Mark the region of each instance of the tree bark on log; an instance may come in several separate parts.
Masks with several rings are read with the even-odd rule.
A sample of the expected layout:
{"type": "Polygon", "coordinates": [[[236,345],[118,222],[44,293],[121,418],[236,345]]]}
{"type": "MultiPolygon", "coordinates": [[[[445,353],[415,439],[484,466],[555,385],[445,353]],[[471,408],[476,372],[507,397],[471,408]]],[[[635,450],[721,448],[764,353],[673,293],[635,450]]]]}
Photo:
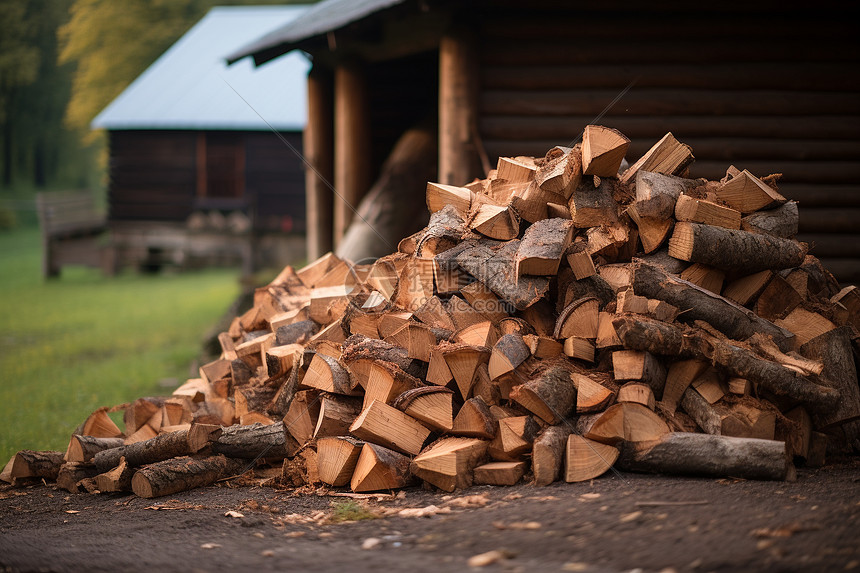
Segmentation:
{"type": "Polygon", "coordinates": [[[532,458],[532,466],[534,477],[534,484],[538,486],[546,486],[559,479],[564,466],[565,452],[569,435],[573,432],[572,424],[563,422],[559,425],[551,426],[542,431],[533,443],[532,458]]]}
{"type": "Polygon", "coordinates": [[[131,466],[127,464],[124,458],[121,458],[120,463],[114,468],[98,475],[93,478],[99,491],[103,493],[131,491],[131,481],[135,471],[131,466]]]}
{"type": "Polygon", "coordinates": [[[0,479],[9,483],[15,483],[15,480],[23,478],[41,478],[49,480],[56,480],[61,467],[64,463],[63,452],[48,451],[21,450],[14,455],[3,469],[0,479]]]}
{"type": "Polygon", "coordinates": [[[799,219],[798,202],[790,201],[774,209],[755,212],[741,219],[741,230],[757,233],[764,233],[787,239],[794,237],[798,233],[799,219]]]}
{"type": "Polygon", "coordinates": [[[558,424],[561,420],[572,412],[576,405],[576,388],[570,376],[569,370],[559,367],[553,367],[538,377],[514,388],[510,394],[510,398],[551,425],[558,424]]]}
{"type": "Polygon", "coordinates": [[[517,278],[515,264],[516,253],[519,247],[520,241],[512,240],[505,243],[495,250],[481,243],[474,242],[459,253],[456,257],[457,264],[502,298],[512,304],[519,310],[523,310],[534,304],[544,296],[549,288],[549,281],[546,277],[526,276],[517,278]]]}
{"type": "Polygon", "coordinates": [[[654,441],[624,444],[617,465],[621,470],[679,475],[693,475],[711,477],[728,477],[764,480],[787,480],[793,476],[794,468],[787,456],[784,442],[749,438],[741,438],[694,433],[674,432],[654,441]]]}
{"type": "Polygon", "coordinates": [[[817,383],[795,371],[775,362],[761,358],[748,349],[714,337],[700,329],[691,327],[684,328],[643,317],[620,316],[613,321],[617,334],[627,348],[650,351],[655,354],[707,360],[722,367],[734,377],[743,378],[756,383],[774,394],[787,396],[806,403],[815,410],[825,412],[835,407],[841,394],[832,387],[817,383]]]}
{"type": "Polygon", "coordinates": [[[263,425],[258,423],[248,426],[236,425],[224,428],[222,433],[218,439],[212,443],[212,452],[234,458],[250,459],[261,458],[275,458],[279,459],[293,456],[300,446],[287,431],[283,422],[269,425],[263,425]]]}
{"type": "Polygon", "coordinates": [[[71,437],[69,445],[65,454],[65,458],[66,462],[91,462],[94,457],[98,452],[109,449],[116,448],[123,446],[124,442],[123,438],[100,438],[76,434],[71,437]]]}
{"type": "Polygon", "coordinates": [[[824,429],[830,427],[841,426],[847,440],[855,449],[860,448],[860,391],[851,340],[851,327],[843,326],[811,339],[799,349],[803,356],[821,361],[824,366],[822,375],[835,384],[841,397],[833,411],[817,413],[815,417],[816,427],[824,429]]]}
{"type": "Polygon", "coordinates": [[[727,299],[688,282],[668,274],[658,267],[640,261],[634,265],[633,290],[638,295],[665,301],[681,310],[680,318],[686,321],[704,320],[734,340],[743,340],[757,333],[769,334],[782,352],[790,350],[794,334],[758,316],[751,311],[727,299]]]}
{"type": "Polygon", "coordinates": [[[93,478],[99,474],[99,470],[91,463],[77,462],[67,462],[61,466],[56,481],[57,486],[71,493],[79,493],[81,490],[79,486],[80,481],[93,478]]]}
{"type": "Polygon", "coordinates": [[[169,495],[199,487],[207,486],[222,478],[227,477],[242,470],[244,462],[226,457],[221,455],[196,458],[186,456],[169,459],[140,468],[134,475],[132,479],[132,491],[140,497],[149,498],[169,495]]]}
{"type": "Polygon", "coordinates": [[[688,387],[682,397],[680,404],[683,410],[690,415],[699,427],[707,434],[717,435],[721,435],[721,418],[719,414],[703,396],[694,387],[688,387]]]}
{"type": "Polygon", "coordinates": [[[678,222],[669,243],[669,255],[687,261],[701,263],[744,274],[750,274],[767,269],[776,270],[795,267],[802,265],[808,249],[806,245],[796,241],[775,236],[694,223],[678,222]]]}
{"type": "Polygon", "coordinates": [[[124,457],[129,466],[135,467],[168,459],[175,457],[193,454],[199,451],[220,434],[222,428],[212,425],[196,424],[189,430],[183,430],[161,434],[151,439],[99,452],[93,457],[93,462],[101,472],[105,472],[119,465],[120,459],[124,457]]]}

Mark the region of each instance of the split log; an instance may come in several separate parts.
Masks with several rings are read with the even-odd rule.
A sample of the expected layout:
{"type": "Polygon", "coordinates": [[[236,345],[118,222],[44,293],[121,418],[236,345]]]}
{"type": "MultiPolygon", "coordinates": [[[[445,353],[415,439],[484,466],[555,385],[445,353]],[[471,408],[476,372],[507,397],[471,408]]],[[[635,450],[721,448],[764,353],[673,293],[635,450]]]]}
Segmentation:
{"type": "Polygon", "coordinates": [[[551,218],[536,222],[527,229],[521,241],[516,255],[515,272],[517,277],[524,275],[531,275],[552,276],[556,275],[562,258],[572,238],[574,228],[572,221],[559,218],[551,218]]]}
{"type": "Polygon", "coordinates": [[[647,407],[653,411],[656,407],[656,402],[653,390],[649,385],[637,382],[628,382],[621,387],[618,392],[617,397],[618,402],[624,402],[637,403],[647,407]]]}
{"type": "Polygon", "coordinates": [[[491,414],[487,404],[479,395],[466,401],[460,409],[453,422],[451,433],[458,436],[486,439],[492,439],[497,434],[497,425],[496,421],[491,414]]]}
{"type": "Polygon", "coordinates": [[[751,213],[761,210],[771,208],[786,202],[786,199],[775,190],[747,170],[743,171],[725,182],[716,192],[718,198],[744,214],[751,213]]]}
{"type": "Polygon", "coordinates": [[[319,418],[321,406],[320,392],[315,390],[305,390],[296,392],[283,419],[287,431],[291,434],[298,444],[304,444],[313,438],[315,429],[319,418]]]}
{"type": "Polygon", "coordinates": [[[636,173],[635,186],[635,200],[633,204],[640,217],[656,220],[670,220],[673,216],[676,208],[676,204],[682,194],[700,185],[700,181],[671,176],[648,170],[640,170],[636,173]]]}
{"type": "Polygon", "coordinates": [[[339,436],[347,435],[349,428],[360,413],[362,408],[362,399],[358,397],[350,397],[331,394],[323,394],[320,400],[319,416],[312,436],[317,439],[324,437],[339,436]]]}
{"type": "Polygon", "coordinates": [[[553,367],[540,375],[540,376],[514,388],[510,395],[510,399],[521,405],[527,410],[533,413],[550,425],[557,424],[571,413],[576,405],[576,388],[571,378],[569,370],[561,367],[553,367]]]}
{"type": "Polygon", "coordinates": [[[820,314],[798,306],[782,319],[775,320],[774,324],[787,330],[795,334],[795,346],[801,346],[819,336],[836,329],[836,325],[820,314]]]}
{"type": "Polygon", "coordinates": [[[667,370],[666,380],[662,397],[660,401],[661,406],[672,415],[678,406],[682,397],[689,386],[706,371],[709,366],[707,361],[699,359],[690,359],[688,360],[680,360],[672,363],[667,370]]]}
{"type": "Polygon", "coordinates": [[[332,486],[339,487],[349,484],[352,477],[364,443],[348,436],[323,437],[317,441],[317,459],[319,476],[322,482],[332,486]]]}
{"type": "Polygon", "coordinates": [[[483,321],[478,323],[470,325],[457,331],[453,336],[454,341],[466,344],[471,346],[491,348],[495,345],[499,338],[498,332],[494,324],[489,321],[483,321]]]}
{"type": "Polygon", "coordinates": [[[638,403],[616,403],[602,413],[589,417],[579,419],[577,428],[583,437],[610,445],[614,445],[622,441],[636,442],[653,440],[671,431],[665,423],[656,413],[638,403]]]}
{"type": "Polygon", "coordinates": [[[165,496],[209,485],[220,479],[233,475],[242,470],[244,462],[226,457],[222,455],[194,458],[185,456],[170,459],[152,464],[139,469],[132,478],[132,489],[138,497],[149,498],[165,496]]]}
{"type": "Polygon", "coordinates": [[[488,442],[483,440],[454,437],[441,439],[429,447],[413,460],[410,466],[412,474],[447,492],[452,492],[458,488],[464,489],[470,487],[473,482],[473,469],[485,459],[488,442]]]}
{"type": "Polygon", "coordinates": [[[395,400],[393,406],[434,430],[442,432],[447,432],[452,430],[454,423],[453,392],[446,388],[434,386],[423,386],[402,392],[395,400]]]}
{"type": "Polygon", "coordinates": [[[491,456],[500,461],[516,461],[521,456],[531,450],[533,442],[537,436],[540,427],[532,416],[511,416],[499,420],[499,430],[493,442],[489,446],[490,450],[498,447],[498,457],[494,452],[490,452],[491,456]]]}
{"type": "Polygon", "coordinates": [[[564,341],[563,352],[568,357],[593,363],[595,359],[595,345],[591,340],[579,337],[569,337],[564,341]]]}
{"type": "Polygon", "coordinates": [[[587,245],[585,242],[575,242],[568,251],[567,256],[567,261],[577,281],[596,275],[596,271],[592,256],[586,251],[587,245]]]}
{"type": "MultiPolygon", "coordinates": [[[[816,427],[823,429],[841,426],[849,444],[860,439],[860,390],[851,342],[851,327],[843,326],[816,337],[800,347],[800,353],[804,356],[822,361],[824,368],[822,374],[835,385],[841,397],[832,411],[819,413],[815,415],[816,427]]],[[[860,446],[860,441],[855,446],[860,446]]]]}
{"type": "Polygon", "coordinates": [[[358,386],[365,387],[370,371],[370,365],[375,361],[383,361],[393,363],[406,372],[414,376],[421,375],[421,367],[413,362],[409,357],[406,349],[381,340],[373,339],[358,335],[353,335],[344,342],[341,360],[349,369],[354,387],[358,386]]]}
{"type": "Polygon", "coordinates": [[[428,182],[426,189],[426,201],[428,209],[431,214],[441,210],[447,205],[453,206],[461,216],[464,216],[470,211],[473,193],[468,189],[445,184],[428,182]]]}
{"type": "Polygon", "coordinates": [[[794,286],[779,274],[774,274],[756,300],[754,307],[756,314],[767,320],[772,321],[784,318],[803,301],[803,296],[796,290],[794,286]]]}
{"type": "Polygon", "coordinates": [[[15,484],[16,480],[27,478],[38,478],[55,481],[64,462],[63,452],[47,451],[21,450],[12,456],[0,475],[0,480],[15,484]]]}
{"type": "Polygon", "coordinates": [[[559,313],[553,334],[555,339],[564,339],[572,337],[589,338],[597,338],[598,318],[600,303],[596,297],[584,297],[569,304],[559,313]]]}
{"type": "Polygon", "coordinates": [[[699,263],[694,263],[679,275],[681,279],[696,285],[706,290],[717,294],[721,293],[726,273],[720,269],[699,263]]]}
{"type": "Polygon", "coordinates": [[[525,473],[527,465],[525,461],[517,461],[515,462],[491,462],[475,467],[473,473],[473,484],[478,485],[512,486],[519,482],[525,473]]]}
{"type": "Polygon", "coordinates": [[[480,314],[486,319],[495,324],[508,317],[509,313],[515,310],[505,303],[504,303],[491,291],[480,282],[474,282],[460,289],[460,293],[474,310],[480,314]]]}
{"type": "Polygon", "coordinates": [[[678,198],[674,212],[676,221],[706,224],[731,229],[741,229],[741,213],[734,209],[703,199],[698,199],[682,193],[678,198]]]}
{"type": "Polygon", "coordinates": [[[564,462],[568,436],[573,432],[573,427],[567,420],[558,425],[549,426],[540,433],[533,443],[532,458],[532,465],[534,477],[534,484],[538,486],[546,486],[559,479],[564,462]]]}
{"type": "Polygon", "coordinates": [[[74,434],[71,438],[64,456],[65,462],[91,462],[93,458],[98,452],[109,449],[123,446],[125,441],[121,438],[98,438],[74,434]]]}
{"type": "Polygon", "coordinates": [[[667,373],[662,364],[650,352],[631,350],[613,351],[612,358],[614,378],[620,381],[641,381],[650,387],[657,398],[662,398],[663,391],[666,381],[667,373]]]}
{"type": "Polygon", "coordinates": [[[792,238],[798,233],[799,223],[799,217],[798,202],[790,201],[778,207],[764,211],[759,211],[749,214],[741,220],[741,229],[751,232],[764,233],[787,239],[792,238]]]}
{"type": "Polygon", "coordinates": [[[268,377],[273,377],[287,375],[298,361],[304,348],[299,344],[291,344],[283,346],[274,346],[265,351],[265,372],[268,377]]]}
{"type": "Polygon", "coordinates": [[[497,164],[497,173],[496,177],[501,180],[505,180],[516,183],[528,183],[535,177],[536,167],[534,158],[530,157],[499,157],[497,164]]]}
{"type": "Polygon", "coordinates": [[[662,355],[701,359],[719,365],[733,376],[747,379],[774,394],[786,396],[806,403],[814,409],[824,411],[833,408],[839,399],[839,392],[833,388],[814,382],[796,371],[760,357],[749,350],[730,341],[714,338],[700,329],[686,329],[646,318],[618,317],[613,322],[619,337],[627,348],[643,350],[662,355]]]}
{"type": "Polygon", "coordinates": [[[792,346],[793,334],[758,316],[751,311],[727,299],[669,275],[657,266],[640,262],[634,265],[633,287],[635,292],[649,298],[662,300],[675,306],[682,310],[681,318],[686,321],[703,320],[733,339],[743,340],[758,332],[770,335],[781,350],[786,351],[792,346]]]}
{"type": "Polygon", "coordinates": [[[320,353],[316,353],[311,361],[307,372],[301,382],[302,387],[351,396],[360,394],[351,384],[349,372],[338,360],[320,353]]]}
{"type": "Polygon", "coordinates": [[[279,459],[294,456],[299,446],[287,431],[282,421],[271,425],[254,424],[249,426],[236,425],[223,428],[223,432],[212,444],[213,453],[222,454],[231,458],[254,459],[260,458],[279,459]]]}
{"type": "Polygon", "coordinates": [[[600,476],[610,469],[620,455],[617,447],[572,434],[567,438],[566,451],[565,481],[569,483],[587,481],[600,476]]]}
{"type": "Polygon", "coordinates": [[[355,492],[364,492],[397,489],[409,485],[411,476],[410,471],[410,459],[401,453],[373,443],[364,443],[357,461],[350,483],[351,489],[355,492]]]}
{"type": "Polygon", "coordinates": [[[584,128],[582,147],[582,167],[584,175],[595,175],[601,177],[617,177],[619,169],[630,144],[630,140],[616,129],[595,125],[589,125],[584,128]]]}
{"type": "Polygon", "coordinates": [[[393,449],[405,454],[416,455],[420,452],[431,431],[414,419],[402,412],[382,402],[375,400],[361,412],[350,427],[349,432],[357,438],[393,449]]]}
{"type": "Polygon", "coordinates": [[[670,131],[653,146],[638,160],[623,173],[620,178],[622,183],[628,183],[636,176],[639,171],[646,171],[669,175],[681,175],[694,160],[691,148],[687,145],[679,142],[670,131]]]}
{"type": "Polygon", "coordinates": [[[693,223],[678,222],[675,226],[673,234],[669,241],[669,255],[685,261],[697,262],[740,273],[752,273],[768,269],[780,269],[796,267],[802,264],[807,252],[806,245],[793,240],[774,236],[693,223]]]}
{"type": "Polygon", "coordinates": [[[573,371],[570,375],[572,381],[576,389],[576,401],[575,414],[588,414],[602,411],[611,403],[615,396],[614,392],[589,377],[573,371]]]}
{"type": "Polygon", "coordinates": [[[542,359],[556,358],[565,352],[565,345],[547,336],[541,336],[530,334],[523,335],[523,340],[529,351],[535,358],[542,359]]]}
{"type": "Polygon", "coordinates": [[[516,238],[519,233],[520,222],[517,213],[511,208],[490,203],[484,203],[477,208],[471,217],[470,228],[475,231],[487,237],[498,240],[507,241],[516,238]]]}
{"type": "Polygon", "coordinates": [[[132,478],[136,470],[127,463],[125,458],[121,458],[119,464],[114,468],[106,472],[97,475],[93,478],[99,491],[104,493],[132,491],[132,478]]]}
{"type": "Polygon", "coordinates": [[[370,366],[370,372],[364,394],[362,409],[367,408],[375,399],[390,405],[399,395],[408,390],[424,386],[420,380],[404,372],[394,364],[381,361],[377,361],[370,366]]]}
{"type": "Polygon", "coordinates": [[[535,171],[535,182],[541,190],[568,198],[579,184],[582,175],[581,144],[571,148],[557,146],[547,152],[544,164],[535,171]]]}
{"type": "Polygon", "coordinates": [[[461,397],[465,400],[469,398],[476,379],[476,373],[479,365],[488,363],[491,351],[485,347],[472,346],[465,344],[457,344],[455,345],[446,345],[443,350],[443,356],[452,376],[457,384],[461,397]]]}
{"type": "Polygon", "coordinates": [[[319,326],[312,320],[308,319],[278,327],[275,332],[276,336],[275,341],[275,346],[286,346],[292,344],[304,344],[312,338],[319,330],[319,326]]]}
{"type": "Polygon", "coordinates": [[[674,224],[672,218],[666,218],[646,217],[641,215],[636,204],[632,204],[627,208],[626,213],[637,226],[639,233],[639,238],[642,244],[643,249],[646,254],[654,252],[662,246],[667,239],[674,224]]]}
{"type": "Polygon", "coordinates": [[[530,355],[530,351],[522,336],[518,334],[506,334],[500,338],[493,347],[488,366],[489,377],[493,380],[515,369],[527,359],[530,355]]]}
{"type": "Polygon", "coordinates": [[[618,220],[617,205],[613,197],[614,183],[611,179],[604,179],[596,186],[590,178],[584,181],[580,185],[569,198],[568,205],[574,228],[588,228],[614,225],[618,220]]]}
{"type": "Polygon", "coordinates": [[[423,258],[430,258],[454,246],[459,242],[466,229],[465,220],[453,205],[447,205],[443,208],[432,214],[426,228],[420,233],[420,237],[417,243],[415,252],[416,256],[423,258]]]}
{"type": "Polygon", "coordinates": [[[712,477],[729,477],[745,479],[776,480],[790,479],[794,472],[787,455],[784,442],[693,433],[675,432],[653,441],[625,444],[617,463],[619,468],[626,471],[631,471],[712,477]]]}
{"type": "Polygon", "coordinates": [[[71,493],[78,493],[82,491],[80,484],[82,480],[92,479],[99,474],[99,470],[91,463],[75,462],[66,462],[60,468],[56,480],[57,486],[71,493]]]}
{"type": "Polygon", "coordinates": [[[549,280],[544,277],[525,276],[517,277],[515,266],[515,256],[520,242],[512,239],[495,250],[478,243],[468,244],[456,257],[457,264],[489,288],[500,297],[520,310],[527,308],[543,298],[549,288],[549,280]]]}
{"type": "Polygon", "coordinates": [[[733,301],[742,306],[748,305],[760,295],[764,290],[768,283],[774,275],[771,270],[766,270],[739,278],[729,283],[722,292],[723,296],[733,301]]]}
{"type": "Polygon", "coordinates": [[[431,347],[437,343],[436,338],[430,328],[422,324],[412,323],[407,323],[385,338],[386,341],[406,349],[408,358],[429,362],[429,352],[431,347]]]}
{"type": "Polygon", "coordinates": [[[220,426],[201,424],[194,424],[190,430],[160,434],[148,440],[101,451],[95,454],[93,462],[102,473],[118,466],[121,458],[125,458],[129,466],[136,467],[168,459],[174,457],[195,454],[208,445],[222,434],[220,426]]]}
{"type": "Polygon", "coordinates": [[[459,297],[455,295],[450,298],[445,307],[447,312],[450,316],[456,330],[461,330],[468,327],[486,321],[485,317],[469,304],[459,297]]]}

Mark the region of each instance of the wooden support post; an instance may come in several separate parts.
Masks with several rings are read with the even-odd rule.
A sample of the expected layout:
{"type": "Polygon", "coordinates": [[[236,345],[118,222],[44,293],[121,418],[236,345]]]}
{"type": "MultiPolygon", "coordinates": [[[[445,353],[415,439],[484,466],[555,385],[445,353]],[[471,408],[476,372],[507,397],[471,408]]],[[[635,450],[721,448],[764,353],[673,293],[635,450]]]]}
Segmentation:
{"type": "Polygon", "coordinates": [[[370,156],[371,144],[366,83],[360,68],[354,65],[341,64],[335,70],[334,95],[334,184],[336,192],[334,199],[334,220],[333,225],[334,243],[336,248],[354,217],[354,211],[371,184],[370,156]]]}
{"type": "Polygon", "coordinates": [[[477,90],[475,66],[475,52],[465,31],[456,30],[449,33],[441,39],[439,50],[439,146],[438,181],[444,184],[461,185],[469,182],[477,173],[477,156],[474,139],[477,128],[477,90]]]}
{"type": "Polygon", "coordinates": [[[307,231],[306,247],[308,260],[313,261],[332,250],[333,194],[329,186],[333,181],[333,103],[332,98],[333,84],[331,71],[315,65],[309,73],[307,83],[308,96],[307,122],[303,136],[304,157],[307,162],[305,173],[307,231]]]}

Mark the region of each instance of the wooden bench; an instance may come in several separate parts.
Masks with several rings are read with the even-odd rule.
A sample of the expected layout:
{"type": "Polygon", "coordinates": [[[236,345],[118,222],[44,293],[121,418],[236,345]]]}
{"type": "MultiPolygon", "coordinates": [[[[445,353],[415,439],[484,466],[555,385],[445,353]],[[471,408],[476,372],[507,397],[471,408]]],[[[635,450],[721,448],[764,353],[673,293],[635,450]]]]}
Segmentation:
{"type": "Polygon", "coordinates": [[[110,272],[110,253],[105,236],[107,228],[106,216],[97,210],[93,195],[84,191],[43,192],[36,195],[36,203],[42,236],[43,250],[42,273],[45,278],[59,276],[62,266],[76,264],[94,267],[110,272]]]}

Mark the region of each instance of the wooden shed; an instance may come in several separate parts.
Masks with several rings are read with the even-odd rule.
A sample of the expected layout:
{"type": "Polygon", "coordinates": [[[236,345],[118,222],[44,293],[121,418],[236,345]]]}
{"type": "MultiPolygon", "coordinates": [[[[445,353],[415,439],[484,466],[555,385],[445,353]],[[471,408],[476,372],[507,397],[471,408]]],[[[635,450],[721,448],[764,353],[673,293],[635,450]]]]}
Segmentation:
{"type": "Polygon", "coordinates": [[[107,129],[109,144],[108,223],[112,248],[118,265],[209,264],[241,262],[247,270],[266,261],[275,264],[303,257],[305,222],[304,164],[301,157],[302,135],[306,117],[306,77],[310,64],[303,54],[295,53],[259,69],[248,63],[227,68],[223,56],[258,36],[291,22],[306,10],[306,6],[270,7],[215,7],[143,73],[92,121],[92,128],[107,129]]]}
{"type": "MultiPolygon", "coordinates": [[[[305,151],[317,172],[307,172],[308,256],[318,256],[336,244],[352,214],[348,204],[360,200],[397,133],[432,106],[438,125],[439,181],[460,185],[482,174],[481,153],[494,165],[498,155],[543,155],[552,145],[569,145],[590,122],[615,127],[632,139],[627,158],[634,161],[668,131],[692,147],[696,158],[690,176],[720,179],[730,163],[760,175],[782,172],[781,192],[801,203],[801,239],[813,244],[813,252],[844,282],[860,282],[860,43],[852,28],[856,9],[838,3],[797,8],[771,2],[731,4],[648,3],[610,0],[599,4],[550,0],[529,4],[507,0],[367,0],[325,0],[291,23],[231,54],[231,62],[251,55],[258,65],[298,49],[312,55],[305,151]],[[334,198],[322,179],[331,179],[341,198],[334,198]]],[[[421,201],[423,189],[416,188],[415,201],[421,201]]]]}

